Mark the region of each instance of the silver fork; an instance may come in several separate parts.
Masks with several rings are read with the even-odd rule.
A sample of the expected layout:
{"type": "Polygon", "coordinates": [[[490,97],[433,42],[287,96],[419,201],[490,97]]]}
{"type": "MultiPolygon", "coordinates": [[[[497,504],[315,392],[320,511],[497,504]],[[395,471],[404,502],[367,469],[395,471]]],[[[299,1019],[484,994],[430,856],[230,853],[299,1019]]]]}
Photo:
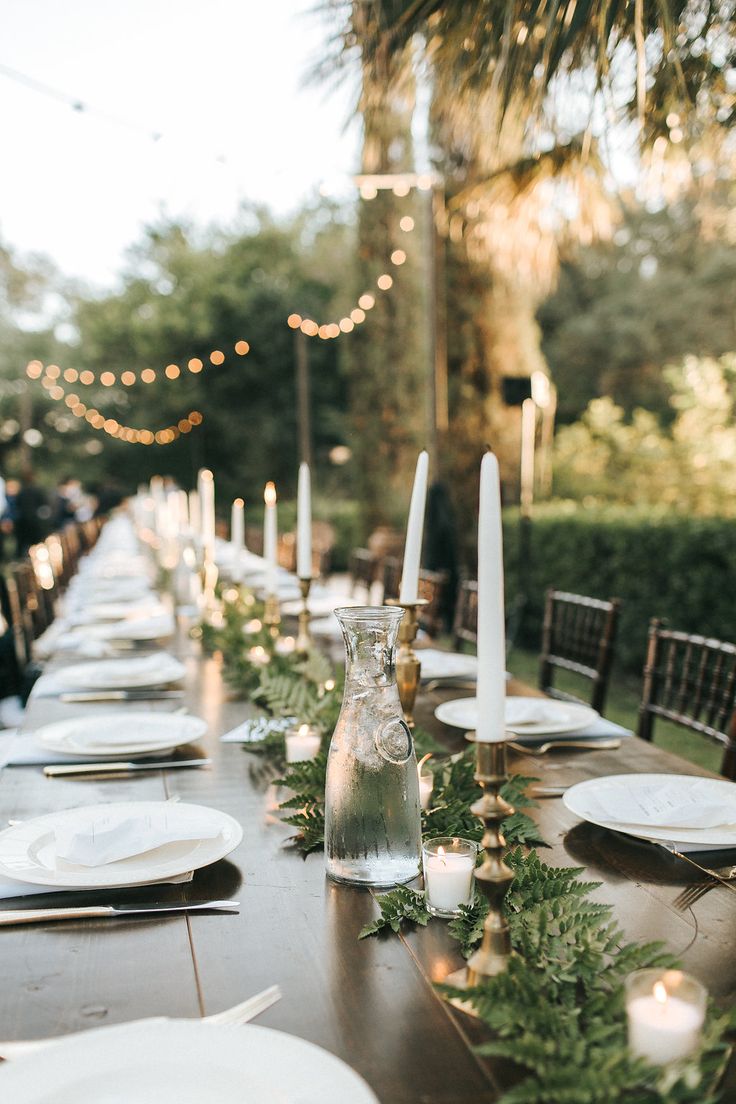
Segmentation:
{"type": "Polygon", "coordinates": [[[537,755],[544,754],[554,748],[598,750],[614,750],[620,747],[621,739],[599,740],[588,739],[590,740],[559,740],[546,742],[536,745],[526,745],[511,741],[507,741],[507,746],[519,753],[527,755],[537,755]]]}
{"type": "MultiPolygon", "coordinates": [[[[200,1022],[215,1026],[235,1026],[244,1025],[281,999],[280,987],[274,985],[231,1008],[201,1018],[200,1022]]],[[[46,1047],[62,1043],[72,1038],[89,1033],[87,1032],[76,1032],[62,1036],[37,1040],[0,1041],[0,1058],[7,1060],[21,1057],[46,1047]]],[[[163,1022],[164,1017],[147,1019],[147,1023],[163,1022]]]]}
{"type": "Polygon", "coordinates": [[[680,911],[686,911],[704,896],[719,884],[732,882],[736,881],[736,865],[717,872],[707,868],[702,869],[712,876],[704,880],[692,883],[683,889],[673,902],[674,907],[680,911]]]}

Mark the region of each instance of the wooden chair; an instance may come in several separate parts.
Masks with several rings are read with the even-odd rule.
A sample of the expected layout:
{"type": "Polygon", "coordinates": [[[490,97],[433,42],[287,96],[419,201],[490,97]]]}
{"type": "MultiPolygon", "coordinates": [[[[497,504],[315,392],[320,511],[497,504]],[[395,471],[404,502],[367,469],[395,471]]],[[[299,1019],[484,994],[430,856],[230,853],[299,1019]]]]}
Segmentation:
{"type": "Polygon", "coordinates": [[[549,589],[546,596],[539,678],[539,687],[551,697],[572,701],[582,701],[574,695],[557,689],[553,686],[554,671],[558,669],[574,673],[592,682],[590,705],[601,714],[605,705],[613,657],[620,603],[618,599],[603,601],[580,595],[549,589]]]}
{"type": "Polygon", "coordinates": [[[354,548],[351,553],[349,559],[350,592],[353,597],[358,586],[364,588],[368,598],[370,596],[373,584],[376,579],[379,565],[378,557],[366,548],[354,548]]]}
{"type": "MultiPolygon", "coordinates": [[[[431,636],[438,636],[442,630],[442,608],[445,588],[449,585],[449,574],[444,571],[432,571],[420,568],[418,580],[418,597],[427,601],[427,605],[419,610],[417,619],[420,629],[431,636]]],[[[398,601],[400,593],[400,588],[403,565],[401,560],[395,557],[386,557],[383,562],[383,602],[398,601]]]]}
{"type": "Polygon", "coordinates": [[[639,708],[638,736],[648,741],[652,741],[655,718],[659,717],[711,739],[725,748],[720,772],[729,779],[736,780],[736,646],[714,639],[666,629],[660,620],[654,618],[650,623],[641,702],[639,708]]]}
{"type": "Polygon", "coordinates": [[[428,604],[419,610],[417,619],[420,628],[431,637],[436,637],[440,635],[445,627],[443,609],[446,589],[449,585],[449,573],[445,571],[432,571],[428,569],[420,569],[418,583],[418,595],[420,599],[426,600],[428,604]]]}
{"type": "Polygon", "coordinates": [[[384,604],[390,601],[398,601],[399,597],[402,569],[402,562],[399,558],[391,556],[386,556],[383,561],[382,570],[383,594],[383,599],[384,604]]]}
{"type": "Polygon", "coordinates": [[[463,645],[467,643],[477,649],[478,581],[466,579],[459,584],[453,627],[453,642],[455,650],[462,651],[463,645]]]}

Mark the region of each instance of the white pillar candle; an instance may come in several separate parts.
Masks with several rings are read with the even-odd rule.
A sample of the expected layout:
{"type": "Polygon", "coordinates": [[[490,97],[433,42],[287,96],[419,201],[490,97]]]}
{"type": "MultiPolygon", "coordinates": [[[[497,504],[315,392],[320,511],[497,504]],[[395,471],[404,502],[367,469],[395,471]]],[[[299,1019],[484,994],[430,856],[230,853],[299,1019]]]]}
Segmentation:
{"type": "Polygon", "coordinates": [[[278,541],[277,518],[277,497],[274,482],[268,482],[264,490],[264,501],[265,505],[263,539],[263,552],[266,563],[266,591],[269,596],[277,593],[277,557],[278,541]]]}
{"type": "Polygon", "coordinates": [[[199,491],[200,499],[202,540],[205,551],[206,558],[214,559],[215,533],[215,490],[213,473],[205,468],[199,474],[199,491]]]}
{"type": "Polygon", "coordinates": [[[500,485],[498,462],[494,454],[486,453],[481,464],[478,545],[478,644],[477,705],[478,715],[476,735],[479,742],[502,742],[505,738],[505,642],[503,554],[500,485]]]}
{"type": "Polygon", "coordinates": [[[424,810],[429,810],[433,790],[434,776],[430,773],[419,773],[419,787],[421,808],[424,810]]]}
{"type": "Polygon", "coordinates": [[[408,518],[400,593],[400,602],[409,604],[418,601],[418,583],[427,487],[428,465],[428,452],[422,451],[419,455],[417,462],[408,518]]]}
{"type": "Polygon", "coordinates": [[[321,746],[321,736],[307,724],[303,724],[296,730],[287,730],[285,735],[286,757],[287,763],[291,763],[314,759],[319,753],[321,746]]]}
{"type": "Polygon", "coordinates": [[[475,864],[475,854],[465,853],[454,853],[439,845],[436,854],[424,854],[424,874],[428,908],[440,914],[451,915],[456,914],[460,905],[469,905],[471,898],[473,873],[475,864]]]}
{"type": "Polygon", "coordinates": [[[233,547],[232,577],[234,581],[238,582],[242,581],[242,565],[244,545],[244,502],[242,498],[236,498],[233,502],[231,516],[231,543],[233,547]]]}
{"type": "Polygon", "coordinates": [[[193,489],[188,496],[188,506],[190,530],[195,539],[199,538],[201,531],[201,513],[199,492],[193,489]]]}
{"type": "Polygon", "coordinates": [[[309,465],[303,461],[299,466],[298,483],[297,543],[297,574],[300,579],[307,579],[312,577],[312,533],[311,510],[311,478],[309,465]]]}
{"type": "Polygon", "coordinates": [[[698,1048],[705,1012],[706,994],[699,982],[677,971],[668,971],[652,984],[649,975],[656,975],[658,971],[644,970],[639,972],[641,983],[635,973],[627,982],[627,995],[628,1041],[631,1052],[654,1065],[662,1065],[686,1057],[698,1048]],[[674,978],[674,992],[668,991],[667,977],[674,978]]]}
{"type": "Polygon", "coordinates": [[[189,514],[189,500],[186,492],[180,489],[177,493],[178,506],[179,528],[180,534],[188,532],[190,527],[189,514]]]}

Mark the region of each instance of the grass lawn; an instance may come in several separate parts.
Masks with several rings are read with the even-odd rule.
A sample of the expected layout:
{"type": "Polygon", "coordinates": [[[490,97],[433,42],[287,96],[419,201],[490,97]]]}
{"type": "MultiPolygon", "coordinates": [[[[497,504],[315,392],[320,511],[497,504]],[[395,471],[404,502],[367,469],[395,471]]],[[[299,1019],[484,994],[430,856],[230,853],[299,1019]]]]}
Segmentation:
{"type": "MultiPolygon", "coordinates": [[[[654,740],[655,744],[707,769],[718,772],[722,755],[722,749],[705,738],[658,719],[654,728],[654,740]]],[[[607,718],[636,732],[641,684],[641,679],[616,672],[615,667],[610,685],[605,713],[607,718]]],[[[508,668],[516,678],[535,686],[538,678],[538,656],[534,652],[514,648],[509,656],[508,668]]],[[[565,672],[558,672],[555,678],[555,685],[561,689],[578,695],[586,701],[589,684],[565,672]]]]}

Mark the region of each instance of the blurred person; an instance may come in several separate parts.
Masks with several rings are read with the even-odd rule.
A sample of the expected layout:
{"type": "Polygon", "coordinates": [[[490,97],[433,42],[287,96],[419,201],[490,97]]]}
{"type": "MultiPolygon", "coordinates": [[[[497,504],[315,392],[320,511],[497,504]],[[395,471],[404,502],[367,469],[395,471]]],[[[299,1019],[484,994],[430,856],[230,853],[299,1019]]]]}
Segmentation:
{"type": "Polygon", "coordinates": [[[52,507],[51,525],[53,529],[60,530],[76,519],[76,508],[80,487],[79,481],[70,476],[65,476],[57,485],[52,507]]]}
{"type": "Polygon", "coordinates": [[[48,529],[51,513],[46,494],[36,483],[33,469],[27,469],[23,474],[20,488],[15,501],[15,518],[14,527],[18,556],[25,556],[30,546],[44,539],[48,529]]]}

